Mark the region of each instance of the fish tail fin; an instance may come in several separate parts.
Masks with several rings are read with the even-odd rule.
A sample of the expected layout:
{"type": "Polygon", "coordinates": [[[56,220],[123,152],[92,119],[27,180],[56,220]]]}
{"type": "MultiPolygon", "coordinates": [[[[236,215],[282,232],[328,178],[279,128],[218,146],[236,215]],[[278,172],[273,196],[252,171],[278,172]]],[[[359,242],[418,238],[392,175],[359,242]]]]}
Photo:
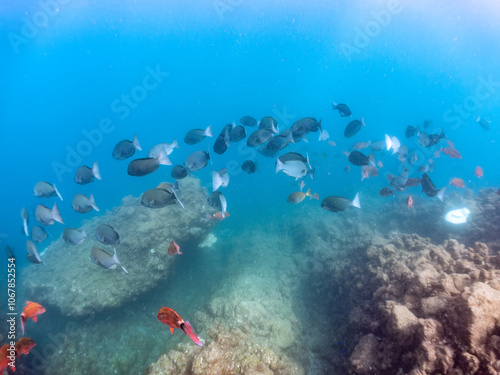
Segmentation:
{"type": "Polygon", "coordinates": [[[276,174],[283,169],[283,163],[279,160],[281,159],[277,158],[276,165],[276,169],[275,174],[276,174]]]}
{"type": "Polygon", "coordinates": [[[314,196],[311,194],[311,190],[309,187],[307,191],[305,194],[307,196],[312,198],[314,196]]]}
{"type": "Polygon", "coordinates": [[[174,141],[172,143],[172,148],[180,148],[176,139],[174,139],[174,141]]]}
{"type": "Polygon", "coordinates": [[[366,126],[365,121],[364,123],[364,118],[361,118],[361,122],[362,126],[366,126]]]}
{"type": "Polygon", "coordinates": [[[186,322],[182,324],[182,329],[186,335],[188,335],[197,345],[202,346],[204,346],[203,345],[199,339],[193,332],[192,327],[189,322],[190,321],[186,321],[186,322]]]}
{"type": "Polygon", "coordinates": [[[24,335],[24,324],[26,320],[24,316],[22,314],[20,318],[20,319],[22,330],[22,335],[24,335]]]}
{"type": "Polygon", "coordinates": [[[142,147],[141,146],[138,138],[136,134],[134,134],[133,143],[133,145],[137,150],[142,151],[142,147]]]}
{"type": "Polygon", "coordinates": [[[102,179],[101,176],[97,160],[95,160],[93,165],[92,170],[94,177],[100,180],[102,179]]]}
{"type": "Polygon", "coordinates": [[[97,205],[96,204],[93,194],[91,194],[89,198],[90,202],[90,204],[94,210],[99,212],[100,211],[97,205]]]}
{"type": "Polygon", "coordinates": [[[51,210],[51,214],[53,219],[58,222],[62,224],[64,224],[64,222],[58,208],[56,203],[54,203],[54,205],[52,209],[51,210]]]}
{"type": "Polygon", "coordinates": [[[172,164],[168,156],[167,155],[164,151],[165,150],[161,150],[158,155],[157,158],[157,163],[163,165],[172,165],[172,164]]]}
{"type": "Polygon", "coordinates": [[[443,201],[444,197],[447,187],[446,185],[445,187],[441,188],[436,195],[439,200],[442,201],[443,201]]]}
{"type": "Polygon", "coordinates": [[[117,256],[116,249],[115,247],[114,249],[114,253],[113,258],[116,263],[123,269],[125,273],[129,273],[128,272],[120,262],[117,256]]]}
{"type": "Polygon", "coordinates": [[[185,208],[183,204],[179,199],[173,188],[172,191],[172,192],[177,201],[184,210],[185,208]]]}
{"type": "Polygon", "coordinates": [[[209,137],[213,137],[213,134],[211,125],[210,125],[205,129],[204,134],[204,135],[209,137]]]}
{"type": "Polygon", "coordinates": [[[306,164],[310,167],[308,168],[312,169],[309,158],[308,153],[306,153],[306,164]]]}
{"type": "Polygon", "coordinates": [[[308,143],[307,137],[306,134],[301,134],[300,136],[302,140],[306,143],[308,143]]]}
{"type": "Polygon", "coordinates": [[[308,173],[312,180],[314,179],[315,169],[316,168],[313,168],[309,170],[308,173]]]}
{"type": "Polygon", "coordinates": [[[359,193],[358,192],[351,203],[351,205],[357,208],[361,208],[360,203],[359,197],[359,193]]]}
{"type": "Polygon", "coordinates": [[[53,186],[57,195],[60,199],[62,202],[63,200],[63,199],[57,188],[55,184],[53,184],[53,186]]]}
{"type": "Polygon", "coordinates": [[[212,183],[213,191],[215,191],[221,186],[222,182],[222,178],[218,172],[214,171],[212,173],[212,183]]]}
{"type": "Polygon", "coordinates": [[[287,137],[288,143],[295,143],[293,136],[293,133],[290,131],[287,137]]]}
{"type": "Polygon", "coordinates": [[[376,167],[376,163],[375,156],[374,152],[371,152],[368,158],[369,165],[373,167],[376,167]]]}
{"type": "Polygon", "coordinates": [[[392,141],[390,137],[386,134],[385,135],[386,148],[387,152],[392,146],[392,141]]]}

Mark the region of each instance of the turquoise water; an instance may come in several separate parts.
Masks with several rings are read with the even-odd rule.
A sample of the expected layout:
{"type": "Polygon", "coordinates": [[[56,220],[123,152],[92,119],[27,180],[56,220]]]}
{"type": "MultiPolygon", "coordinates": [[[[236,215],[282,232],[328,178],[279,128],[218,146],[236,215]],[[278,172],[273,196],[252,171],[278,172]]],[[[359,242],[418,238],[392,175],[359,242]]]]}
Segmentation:
{"type": "MultiPolygon", "coordinates": [[[[154,316],[161,306],[173,307],[209,343],[210,319],[204,317],[212,304],[244,299],[245,275],[255,275],[249,293],[253,301],[266,300],[266,282],[283,296],[263,308],[273,314],[283,306],[278,322],[294,319],[301,324],[294,330],[284,329],[267,338],[257,334],[251,337],[281,355],[296,359],[294,366],[310,373],[343,373],[343,362],[355,343],[345,342],[340,322],[347,317],[329,315],[330,308],[314,267],[301,264],[299,257],[313,256],[306,252],[316,238],[336,235],[318,230],[317,221],[357,228],[359,233],[410,231],[442,241],[449,233],[427,232],[433,222],[442,221],[443,206],[423,194],[418,186],[391,199],[378,196],[380,189],[388,185],[386,175],[402,173],[402,164],[387,152],[376,155],[383,164],[378,177],[361,181],[361,169],[350,165],[343,153],[356,142],[383,139],[385,134],[394,135],[424,160],[431,159],[436,148],[425,149],[403,135],[407,126],[434,120],[427,132],[444,131],[464,158],[437,157],[431,178],[439,189],[455,177],[463,178],[466,187],[477,193],[482,188],[500,186],[497,162],[500,120],[499,27],[500,6],[492,0],[460,5],[453,1],[380,1],[286,2],[242,1],[134,2],[41,0],[0,3],[0,72],[4,89],[0,91],[0,118],[3,140],[0,156],[3,200],[0,221],[0,245],[8,244],[15,249],[18,273],[28,279],[34,266],[25,259],[26,237],[22,234],[21,207],[28,209],[31,226],[35,224],[34,210],[39,203],[52,205],[57,199],[41,200],[32,195],[33,185],[41,179],[56,184],[65,201],[57,202],[65,223],[46,227],[50,237],[39,246],[41,253],[59,238],[65,226],[75,227],[120,205],[126,195],[136,196],[164,181],[171,181],[169,165],[141,178],[127,176],[127,162],[110,158],[115,143],[137,134],[143,148],[134,157],[144,157],[154,144],[178,140],[180,147],[170,155],[173,164],[181,164],[191,152],[210,149],[213,163],[192,175],[211,193],[211,172],[227,166],[230,176],[229,186],[223,190],[231,217],[209,229],[218,240],[212,247],[189,249],[173,263],[167,276],[159,284],[121,306],[97,314],[89,323],[87,316],[69,316],[50,305],[30,331],[45,362],[37,369],[35,352],[21,358],[25,373],[68,373],[60,363],[75,365],[75,373],[101,373],[107,367],[118,373],[142,373],[163,354],[190,340],[176,331],[173,338],[154,316]],[[285,202],[289,194],[300,189],[294,179],[274,172],[274,161],[239,142],[222,155],[212,153],[213,137],[191,147],[182,142],[186,131],[212,125],[215,137],[227,123],[238,122],[243,115],[275,117],[283,131],[298,119],[310,116],[321,120],[335,146],[318,141],[318,133],[308,134],[309,143],[300,142],[284,149],[308,154],[316,172],[314,180],[305,177],[306,187],[321,196],[319,201],[307,199],[296,207],[285,202]],[[359,191],[363,210],[332,214],[321,209],[320,202],[326,196],[337,195],[352,199],[359,191]],[[82,329],[60,352],[43,354],[61,322],[76,322],[82,329]],[[390,216],[380,217],[382,211],[399,215],[409,194],[414,197],[417,226],[398,227],[390,216]],[[77,167],[98,161],[103,179],[81,187],[72,181],[77,167]],[[73,210],[70,202],[76,193],[93,194],[101,211],[81,215],[73,210]],[[349,121],[363,117],[366,124],[353,138],[345,139],[342,132],[349,121]],[[348,104],[354,117],[342,118],[331,108],[333,101],[348,104]],[[248,175],[238,168],[247,159],[258,160],[259,173],[248,175]],[[87,370],[77,366],[83,355],[100,355],[87,370]],[[491,122],[490,130],[484,130],[476,121],[477,115],[491,122]],[[319,297],[311,298],[307,291],[312,277],[319,297]],[[318,322],[307,328],[306,319],[314,313],[318,322]],[[278,336],[288,337],[294,345],[279,344],[278,336]],[[484,169],[484,178],[473,176],[477,165],[484,169]],[[281,268],[287,277],[271,272],[281,268]]],[[[27,292],[18,278],[16,311],[21,312],[27,292]]],[[[6,288],[7,263],[0,270],[2,290],[6,288]]],[[[463,196],[463,190],[451,186],[448,191],[463,196]]],[[[220,314],[221,320],[246,314],[220,314]]],[[[6,313],[6,292],[0,312],[6,313]]],[[[409,177],[421,177],[414,167],[409,177]]],[[[239,325],[228,321],[228,330],[239,325]]],[[[145,223],[137,220],[137,231],[145,223]]],[[[164,215],[173,215],[168,206],[164,215]]]]}

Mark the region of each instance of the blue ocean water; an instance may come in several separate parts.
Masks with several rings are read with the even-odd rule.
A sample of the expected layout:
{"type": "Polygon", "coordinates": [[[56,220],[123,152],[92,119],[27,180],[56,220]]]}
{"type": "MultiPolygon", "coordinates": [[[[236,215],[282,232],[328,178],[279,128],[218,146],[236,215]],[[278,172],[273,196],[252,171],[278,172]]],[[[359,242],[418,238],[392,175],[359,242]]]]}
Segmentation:
{"type": "MultiPolygon", "coordinates": [[[[170,178],[170,167],[161,166],[159,171],[142,178],[127,176],[127,163],[110,158],[114,145],[137,134],[144,150],[135,156],[145,157],[148,149],[157,143],[178,141],[181,147],[171,155],[172,164],[181,164],[192,151],[212,149],[214,138],[190,147],[182,141],[187,130],[211,125],[216,136],[224,126],[248,115],[259,119],[267,115],[276,118],[282,130],[303,116],[319,118],[336,146],[317,141],[318,133],[308,135],[309,143],[301,142],[286,149],[308,154],[316,170],[315,179],[306,183],[321,197],[337,195],[351,199],[359,191],[363,206],[380,205],[379,189],[388,185],[384,175],[402,173],[402,165],[388,153],[380,158],[385,166],[378,177],[362,181],[359,168],[352,166],[349,174],[343,171],[348,162],[342,153],[356,142],[383,139],[385,134],[393,135],[421,154],[424,161],[434,155],[403,135],[407,126],[434,120],[426,131],[444,131],[464,158],[455,160],[441,155],[431,176],[437,187],[445,186],[453,176],[462,178],[470,189],[500,186],[500,175],[497,164],[500,119],[499,26],[500,7],[495,0],[485,0],[468,3],[397,0],[383,1],[236,1],[230,0],[170,2],[45,0],[0,2],[0,74],[3,89],[0,93],[0,120],[3,143],[0,151],[2,204],[0,220],[0,241],[15,247],[19,268],[32,267],[24,258],[26,236],[22,235],[21,208],[29,209],[31,224],[35,223],[34,210],[40,200],[32,195],[33,185],[41,179],[56,184],[65,201],[57,202],[67,227],[79,227],[83,219],[89,219],[121,204],[123,196],[136,195],[170,178]],[[332,101],[349,104],[355,120],[363,118],[366,126],[350,140],[343,137],[344,126],[352,119],[342,118],[332,108],[332,101]],[[98,159],[103,179],[82,187],[72,181],[77,166],[90,165],[98,159]],[[70,205],[75,193],[94,194],[101,212],[75,213],[70,205]],[[491,122],[491,130],[484,130],[476,120],[477,115],[491,122]],[[485,170],[481,180],[473,175],[477,165],[485,170]]],[[[273,213],[301,215],[285,198],[299,187],[296,181],[274,171],[274,161],[240,143],[230,147],[224,155],[211,154],[213,164],[193,174],[210,188],[212,170],[228,167],[232,181],[225,193],[231,215],[247,217],[247,224],[264,230],[273,213]],[[259,173],[248,176],[238,168],[247,158],[259,161],[259,173]]],[[[57,224],[47,228],[50,238],[39,247],[41,251],[60,236],[65,226],[57,224]]],[[[318,201],[312,202],[310,210],[320,210],[318,201]]],[[[8,268],[1,267],[2,284],[8,268]]],[[[411,177],[421,176],[413,169],[411,177]]],[[[412,194],[425,198],[418,190],[412,194]]]]}

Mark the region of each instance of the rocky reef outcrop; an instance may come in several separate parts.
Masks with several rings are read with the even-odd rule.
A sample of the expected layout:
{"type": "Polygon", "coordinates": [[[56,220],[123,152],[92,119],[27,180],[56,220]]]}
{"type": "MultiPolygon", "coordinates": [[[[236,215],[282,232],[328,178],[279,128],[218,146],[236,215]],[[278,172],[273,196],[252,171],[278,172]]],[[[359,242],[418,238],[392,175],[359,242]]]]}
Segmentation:
{"type": "Polygon", "coordinates": [[[173,239],[183,247],[195,247],[207,237],[211,224],[205,221],[205,215],[214,211],[206,203],[207,194],[200,184],[199,180],[191,177],[181,181],[181,190],[178,194],[185,207],[175,204],[159,209],[147,208],[141,205],[140,198],[128,196],[123,199],[122,205],[92,220],[83,222],[81,227],[93,241],[97,226],[103,223],[111,225],[120,233],[121,242],[115,246],[120,263],[127,269],[128,275],[119,267],[113,270],[104,269],[93,263],[90,258],[90,253],[93,246],[98,246],[113,254],[113,248],[87,239],[80,245],[68,245],[61,237],[49,245],[43,256],[43,264],[31,266],[24,270],[22,277],[24,290],[28,299],[33,299],[45,305],[58,307],[64,315],[79,316],[110,308],[116,308],[155,286],[159,280],[165,277],[175,257],[168,255],[168,246],[173,239]]]}

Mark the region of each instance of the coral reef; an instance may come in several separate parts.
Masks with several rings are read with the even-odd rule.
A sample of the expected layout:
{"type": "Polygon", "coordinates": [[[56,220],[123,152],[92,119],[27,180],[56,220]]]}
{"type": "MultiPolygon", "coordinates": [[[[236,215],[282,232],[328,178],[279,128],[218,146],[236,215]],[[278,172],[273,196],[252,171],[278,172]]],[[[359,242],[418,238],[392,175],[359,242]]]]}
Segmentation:
{"type": "MultiPolygon", "coordinates": [[[[140,203],[140,199],[130,196],[124,197],[122,205],[103,215],[82,223],[81,227],[92,239],[99,224],[106,223],[111,225],[121,234],[121,243],[116,246],[118,258],[129,273],[125,274],[119,267],[113,270],[106,270],[91,262],[89,255],[93,244],[88,240],[77,246],[67,245],[62,237],[50,244],[43,256],[44,265],[32,266],[23,271],[22,280],[28,298],[35,298],[38,302],[58,307],[63,314],[75,316],[88,314],[108,308],[116,308],[151,288],[168,273],[169,267],[176,257],[169,256],[167,251],[170,241],[174,240],[185,248],[194,247],[206,238],[211,225],[205,222],[205,215],[213,211],[206,203],[206,192],[200,186],[199,179],[187,178],[181,182],[181,190],[178,194],[187,209],[183,209],[177,204],[158,209],[144,208],[140,203]]],[[[104,249],[112,253],[114,248],[99,244],[104,249]]]]}
{"type": "Polygon", "coordinates": [[[186,375],[232,375],[243,374],[250,375],[254,374],[281,375],[303,375],[304,371],[288,358],[281,358],[274,352],[264,345],[256,343],[246,334],[236,329],[229,332],[221,323],[216,323],[210,330],[211,343],[201,348],[188,344],[181,344],[177,350],[170,351],[167,355],[162,355],[158,361],[149,367],[145,375],[163,375],[167,374],[186,375]]]}

